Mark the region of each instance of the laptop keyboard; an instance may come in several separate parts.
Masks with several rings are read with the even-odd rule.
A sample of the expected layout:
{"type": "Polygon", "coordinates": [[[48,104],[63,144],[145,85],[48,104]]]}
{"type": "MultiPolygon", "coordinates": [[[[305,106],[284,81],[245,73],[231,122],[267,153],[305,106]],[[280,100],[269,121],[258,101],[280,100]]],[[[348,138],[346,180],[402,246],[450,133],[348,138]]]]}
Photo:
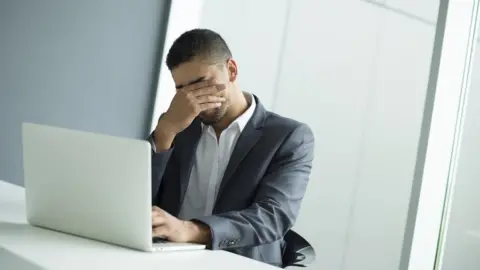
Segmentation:
{"type": "Polygon", "coordinates": [[[166,238],[158,237],[153,237],[152,239],[153,243],[167,243],[169,242],[166,238]]]}

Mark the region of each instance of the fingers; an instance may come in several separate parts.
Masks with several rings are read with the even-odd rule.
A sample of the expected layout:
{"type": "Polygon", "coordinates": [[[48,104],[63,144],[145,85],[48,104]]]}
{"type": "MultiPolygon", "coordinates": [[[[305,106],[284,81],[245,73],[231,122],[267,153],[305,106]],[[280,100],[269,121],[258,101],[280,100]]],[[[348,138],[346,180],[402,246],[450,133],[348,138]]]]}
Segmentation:
{"type": "Polygon", "coordinates": [[[170,216],[167,212],[160,208],[156,206],[152,206],[152,236],[155,237],[168,237],[169,235],[169,227],[168,220],[170,216]]]}
{"type": "Polygon", "coordinates": [[[197,112],[201,112],[210,109],[221,107],[222,103],[226,102],[226,97],[218,96],[220,89],[224,89],[225,86],[223,85],[219,88],[215,86],[209,86],[201,89],[195,90],[190,90],[190,92],[184,92],[195,105],[197,112]]]}
{"type": "Polygon", "coordinates": [[[221,103],[205,103],[197,105],[199,106],[199,110],[202,111],[203,111],[216,108],[220,107],[223,104],[221,103]]]}
{"type": "Polygon", "coordinates": [[[156,227],[165,225],[166,223],[166,218],[163,216],[153,216],[152,219],[152,227],[156,227]]]}
{"type": "Polygon", "coordinates": [[[219,84],[212,80],[207,80],[209,81],[204,81],[191,85],[185,87],[179,90],[177,94],[185,103],[191,110],[194,113],[198,114],[206,110],[217,108],[221,107],[227,100],[224,91],[226,88],[226,84],[219,84]]]}
{"type": "Polygon", "coordinates": [[[169,233],[166,226],[158,226],[160,227],[156,227],[152,228],[152,236],[155,237],[164,237],[168,238],[169,233]]]}
{"type": "Polygon", "coordinates": [[[215,85],[214,81],[210,79],[211,80],[207,80],[203,81],[190,85],[188,85],[182,88],[183,91],[193,91],[199,89],[205,88],[208,87],[213,86],[215,85]]]}
{"type": "Polygon", "coordinates": [[[198,104],[209,103],[221,103],[226,101],[227,100],[223,97],[221,97],[210,95],[205,95],[197,97],[197,100],[198,104]]]}
{"type": "Polygon", "coordinates": [[[225,90],[226,86],[223,84],[214,84],[212,85],[208,85],[203,87],[195,88],[186,88],[182,91],[189,92],[194,96],[197,97],[208,95],[215,95],[219,93],[221,91],[225,90]]]}
{"type": "Polygon", "coordinates": [[[165,224],[167,216],[165,211],[160,208],[156,206],[153,206],[152,209],[152,227],[159,226],[165,224]]]}
{"type": "Polygon", "coordinates": [[[166,216],[170,216],[170,214],[164,210],[160,208],[157,206],[152,206],[152,215],[166,216]]]}

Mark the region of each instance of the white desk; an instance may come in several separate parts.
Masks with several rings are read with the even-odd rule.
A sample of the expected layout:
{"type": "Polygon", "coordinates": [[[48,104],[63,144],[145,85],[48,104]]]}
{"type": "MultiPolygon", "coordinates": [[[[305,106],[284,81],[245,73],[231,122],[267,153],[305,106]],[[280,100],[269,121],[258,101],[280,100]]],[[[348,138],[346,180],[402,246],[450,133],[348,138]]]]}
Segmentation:
{"type": "Polygon", "coordinates": [[[221,251],[193,251],[150,253],[136,251],[70,235],[30,226],[26,223],[24,199],[24,188],[0,181],[0,269],[4,270],[17,269],[27,270],[48,269],[70,270],[83,269],[110,269],[114,270],[129,269],[136,269],[140,270],[147,269],[163,270],[168,269],[192,269],[196,270],[235,269],[266,270],[278,268],[227,252],[221,251]]]}

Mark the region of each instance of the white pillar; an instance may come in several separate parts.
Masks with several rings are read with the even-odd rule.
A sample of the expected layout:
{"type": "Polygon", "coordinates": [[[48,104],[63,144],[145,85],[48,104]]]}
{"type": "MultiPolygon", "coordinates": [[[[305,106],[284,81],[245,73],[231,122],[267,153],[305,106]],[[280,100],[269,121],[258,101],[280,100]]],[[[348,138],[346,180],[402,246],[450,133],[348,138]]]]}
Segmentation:
{"type": "Polygon", "coordinates": [[[176,38],[186,31],[199,27],[204,0],[172,0],[168,19],[167,28],[162,56],[162,61],[154,104],[153,117],[152,116],[151,130],[155,130],[159,116],[168,109],[170,103],[175,93],[175,86],[165,62],[166,56],[170,47],[171,47],[176,38]]]}

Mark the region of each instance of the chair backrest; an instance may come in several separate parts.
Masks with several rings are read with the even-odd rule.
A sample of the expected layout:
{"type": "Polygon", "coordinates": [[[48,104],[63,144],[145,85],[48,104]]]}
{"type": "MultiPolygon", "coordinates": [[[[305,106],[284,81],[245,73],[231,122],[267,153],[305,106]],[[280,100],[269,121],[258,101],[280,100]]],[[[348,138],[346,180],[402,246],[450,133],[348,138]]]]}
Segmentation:
{"type": "Polygon", "coordinates": [[[316,255],[314,249],[309,242],[293,230],[289,230],[284,237],[285,245],[282,258],[283,262],[283,267],[292,266],[306,267],[307,266],[315,261],[316,255]]]}

